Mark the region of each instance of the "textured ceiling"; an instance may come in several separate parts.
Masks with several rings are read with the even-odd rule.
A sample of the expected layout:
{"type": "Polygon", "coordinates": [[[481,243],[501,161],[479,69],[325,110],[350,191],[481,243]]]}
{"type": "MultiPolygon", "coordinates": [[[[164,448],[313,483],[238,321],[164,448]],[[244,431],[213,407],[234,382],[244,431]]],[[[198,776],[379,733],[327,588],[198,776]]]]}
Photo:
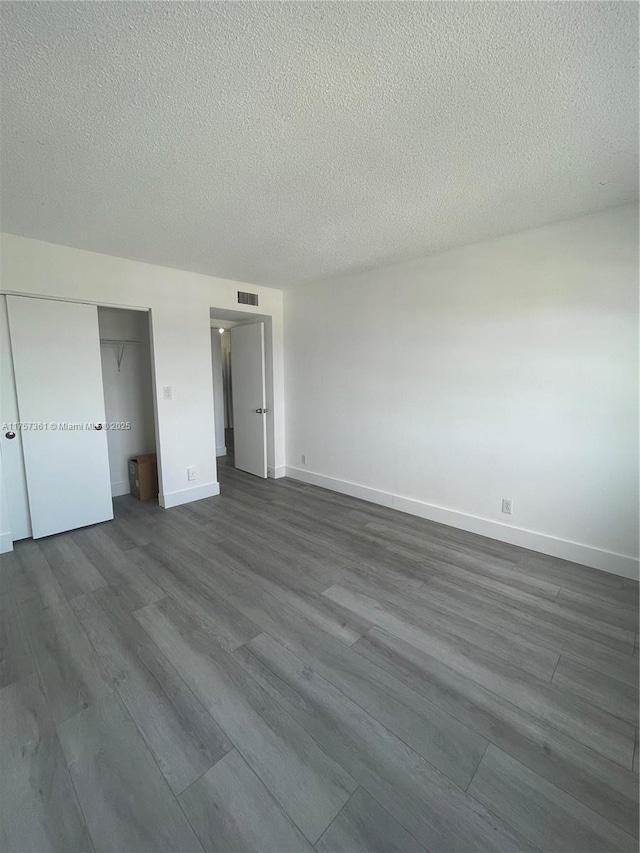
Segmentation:
{"type": "Polygon", "coordinates": [[[637,4],[624,2],[486,2],[360,3],[2,2],[2,227],[5,231],[119,256],[284,288],[346,270],[379,265],[622,204],[638,197],[637,4]]]}

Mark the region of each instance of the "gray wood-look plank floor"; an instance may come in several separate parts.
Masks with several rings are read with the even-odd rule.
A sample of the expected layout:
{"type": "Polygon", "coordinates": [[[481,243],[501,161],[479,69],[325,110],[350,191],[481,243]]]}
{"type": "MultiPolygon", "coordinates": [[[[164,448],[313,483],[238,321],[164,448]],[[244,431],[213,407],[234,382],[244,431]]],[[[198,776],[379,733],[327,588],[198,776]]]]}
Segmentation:
{"type": "Polygon", "coordinates": [[[166,511],[128,497],[117,499],[115,521],[38,541],[23,541],[0,561],[0,846],[5,853],[170,851],[367,853],[505,851],[636,851],[638,844],[638,583],[402,514],[290,480],[261,481],[221,461],[222,496],[166,511]]]}

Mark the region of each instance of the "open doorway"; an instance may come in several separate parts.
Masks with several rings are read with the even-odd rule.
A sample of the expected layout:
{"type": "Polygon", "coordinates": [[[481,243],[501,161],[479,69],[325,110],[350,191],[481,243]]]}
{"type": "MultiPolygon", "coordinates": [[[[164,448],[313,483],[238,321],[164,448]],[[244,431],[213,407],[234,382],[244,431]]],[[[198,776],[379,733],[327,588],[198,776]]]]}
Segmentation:
{"type": "Polygon", "coordinates": [[[217,457],[224,457],[224,462],[259,477],[273,476],[273,449],[274,445],[272,408],[273,392],[273,378],[272,325],[270,316],[238,311],[210,309],[216,453],[217,457]]]}
{"type": "Polygon", "coordinates": [[[105,412],[111,491],[113,499],[131,493],[143,500],[157,501],[156,429],[150,342],[149,312],[121,308],[98,307],[98,317],[105,412]]]}
{"type": "Polygon", "coordinates": [[[232,463],[234,446],[233,439],[233,410],[231,364],[231,342],[230,329],[236,325],[235,321],[218,318],[211,318],[211,337],[215,430],[216,457],[227,457],[226,461],[232,463]]]}

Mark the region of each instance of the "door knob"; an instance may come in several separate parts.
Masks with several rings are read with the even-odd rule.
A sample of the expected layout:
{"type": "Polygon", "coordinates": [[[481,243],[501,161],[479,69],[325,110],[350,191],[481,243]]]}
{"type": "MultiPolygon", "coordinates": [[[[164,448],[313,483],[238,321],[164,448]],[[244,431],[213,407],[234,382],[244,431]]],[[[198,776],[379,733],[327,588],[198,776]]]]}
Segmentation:
{"type": "Polygon", "coordinates": [[[101,423],[99,423],[94,425],[94,429],[99,430],[101,430],[103,427],[101,423]]]}
{"type": "Polygon", "coordinates": [[[9,431],[5,433],[5,437],[10,440],[15,438],[16,434],[15,432],[9,431]]]}
{"type": "Polygon", "coordinates": [[[268,413],[268,409],[266,408],[258,408],[254,411],[259,414],[264,414],[268,413]]]}

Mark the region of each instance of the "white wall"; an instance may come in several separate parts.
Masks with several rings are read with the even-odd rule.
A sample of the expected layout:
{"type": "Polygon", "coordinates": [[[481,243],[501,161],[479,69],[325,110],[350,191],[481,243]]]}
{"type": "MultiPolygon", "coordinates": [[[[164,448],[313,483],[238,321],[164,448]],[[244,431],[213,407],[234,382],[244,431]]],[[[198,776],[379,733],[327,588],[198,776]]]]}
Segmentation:
{"type": "Polygon", "coordinates": [[[284,436],[282,292],[274,289],[242,284],[231,281],[113,257],[10,235],[1,236],[1,279],[3,292],[76,300],[117,307],[147,308],[151,310],[152,353],[158,409],[157,426],[161,504],[170,506],[218,493],[214,444],[210,325],[209,307],[237,309],[237,289],[250,290],[259,294],[260,305],[254,312],[272,316],[274,359],[274,401],[271,415],[274,438],[271,464],[277,476],[284,468],[284,436]],[[187,482],[187,468],[191,465],[198,469],[197,483],[187,482]],[[171,385],[173,392],[172,400],[163,399],[162,388],[171,385]]]}
{"type": "Polygon", "coordinates": [[[470,246],[408,263],[317,284],[285,294],[287,434],[287,474],[537,550],[630,576],[637,575],[638,537],[638,213],[634,205],[470,246]],[[501,514],[501,498],[513,499],[513,516],[501,514]]]}
{"type": "Polygon", "coordinates": [[[154,407],[149,335],[149,312],[99,307],[97,312],[101,339],[120,340],[139,340],[141,344],[125,345],[119,370],[118,365],[119,346],[101,344],[101,356],[106,422],[130,423],[131,429],[108,429],[107,434],[112,496],[129,494],[128,462],[131,457],[143,453],[151,453],[156,451],[154,407]]]}
{"type": "Polygon", "coordinates": [[[223,381],[223,370],[221,336],[218,328],[211,328],[211,348],[213,383],[213,393],[215,420],[215,434],[216,456],[226,455],[225,436],[224,388],[223,381]]]}

